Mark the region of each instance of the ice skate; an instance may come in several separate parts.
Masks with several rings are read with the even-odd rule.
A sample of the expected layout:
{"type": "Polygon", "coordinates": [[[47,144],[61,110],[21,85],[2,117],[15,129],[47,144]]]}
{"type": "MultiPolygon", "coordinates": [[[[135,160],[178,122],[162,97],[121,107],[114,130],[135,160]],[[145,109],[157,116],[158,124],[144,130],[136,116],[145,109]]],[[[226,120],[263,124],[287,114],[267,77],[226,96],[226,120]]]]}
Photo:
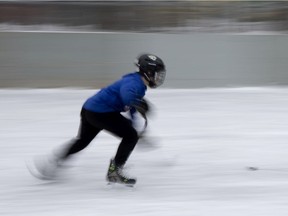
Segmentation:
{"type": "Polygon", "coordinates": [[[57,176],[57,174],[59,170],[60,165],[59,161],[54,157],[40,156],[33,159],[35,160],[26,163],[28,169],[31,174],[35,177],[42,180],[55,180],[57,176]]]}
{"type": "Polygon", "coordinates": [[[123,167],[118,166],[116,165],[114,160],[111,159],[107,174],[106,179],[107,180],[109,184],[117,183],[126,185],[127,186],[134,186],[136,183],[136,179],[127,177],[123,173],[123,167]]]}

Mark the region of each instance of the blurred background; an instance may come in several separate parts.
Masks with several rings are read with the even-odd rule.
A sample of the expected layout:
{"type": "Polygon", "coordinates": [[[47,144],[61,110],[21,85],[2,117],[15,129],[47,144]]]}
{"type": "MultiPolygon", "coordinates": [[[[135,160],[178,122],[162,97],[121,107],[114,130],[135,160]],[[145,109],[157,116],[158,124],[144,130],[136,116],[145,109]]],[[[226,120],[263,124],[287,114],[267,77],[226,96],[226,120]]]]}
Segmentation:
{"type": "Polygon", "coordinates": [[[286,35],[288,31],[288,2],[284,1],[149,1],[35,1],[0,1],[0,88],[21,87],[45,88],[56,87],[85,87],[100,88],[120,76],[136,69],[133,65],[133,61],[140,53],[147,52],[160,56],[167,65],[167,81],[164,86],[168,88],[185,88],[288,85],[288,39],[286,35]]]}

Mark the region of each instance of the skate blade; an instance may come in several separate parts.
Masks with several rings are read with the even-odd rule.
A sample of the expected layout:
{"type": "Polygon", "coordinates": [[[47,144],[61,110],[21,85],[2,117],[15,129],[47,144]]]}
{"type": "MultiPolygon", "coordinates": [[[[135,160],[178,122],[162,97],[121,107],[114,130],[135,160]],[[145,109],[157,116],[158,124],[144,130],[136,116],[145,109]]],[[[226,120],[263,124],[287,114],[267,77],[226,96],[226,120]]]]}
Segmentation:
{"type": "Polygon", "coordinates": [[[135,188],[135,184],[128,184],[116,182],[108,182],[107,185],[108,186],[112,188],[117,187],[122,187],[135,188]]]}
{"type": "Polygon", "coordinates": [[[51,181],[55,180],[55,178],[51,176],[46,176],[42,174],[41,173],[37,168],[33,162],[26,161],[26,167],[30,174],[34,177],[41,180],[51,181]]]}

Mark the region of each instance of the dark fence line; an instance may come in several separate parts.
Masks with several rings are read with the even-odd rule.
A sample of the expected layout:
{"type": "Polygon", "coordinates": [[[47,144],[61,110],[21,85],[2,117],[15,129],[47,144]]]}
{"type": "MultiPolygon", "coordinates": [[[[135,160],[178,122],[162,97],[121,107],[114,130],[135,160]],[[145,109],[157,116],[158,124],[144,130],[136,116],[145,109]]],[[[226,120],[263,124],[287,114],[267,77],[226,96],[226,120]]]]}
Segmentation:
{"type": "Polygon", "coordinates": [[[132,31],[136,32],[187,31],[203,31],[207,32],[212,31],[250,31],[257,30],[284,31],[288,30],[288,2],[281,1],[277,2],[265,1],[261,2],[257,1],[245,2],[238,1],[234,2],[219,1],[189,2],[158,1],[148,2],[143,1],[131,2],[108,2],[104,1],[102,2],[0,2],[0,24],[11,25],[31,26],[44,25],[54,25],[70,27],[78,27],[85,30],[98,31],[132,31]]]}

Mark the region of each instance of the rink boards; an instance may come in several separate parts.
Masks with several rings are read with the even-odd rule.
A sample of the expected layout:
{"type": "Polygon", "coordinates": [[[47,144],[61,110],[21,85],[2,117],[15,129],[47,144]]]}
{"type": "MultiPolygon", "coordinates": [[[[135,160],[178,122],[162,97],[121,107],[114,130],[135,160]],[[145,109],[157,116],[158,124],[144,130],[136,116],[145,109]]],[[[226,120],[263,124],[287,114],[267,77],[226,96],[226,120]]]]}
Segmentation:
{"type": "Polygon", "coordinates": [[[242,86],[259,86],[286,85],[288,81],[288,38],[284,35],[265,34],[260,33],[247,35],[215,34],[176,34],[107,33],[103,32],[91,33],[59,32],[55,33],[23,32],[0,32],[0,88],[7,87],[68,87],[66,86],[100,88],[120,76],[135,69],[133,64],[134,60],[139,53],[148,52],[153,53],[162,57],[167,67],[167,80],[164,87],[171,88],[227,87],[242,86]]]}

